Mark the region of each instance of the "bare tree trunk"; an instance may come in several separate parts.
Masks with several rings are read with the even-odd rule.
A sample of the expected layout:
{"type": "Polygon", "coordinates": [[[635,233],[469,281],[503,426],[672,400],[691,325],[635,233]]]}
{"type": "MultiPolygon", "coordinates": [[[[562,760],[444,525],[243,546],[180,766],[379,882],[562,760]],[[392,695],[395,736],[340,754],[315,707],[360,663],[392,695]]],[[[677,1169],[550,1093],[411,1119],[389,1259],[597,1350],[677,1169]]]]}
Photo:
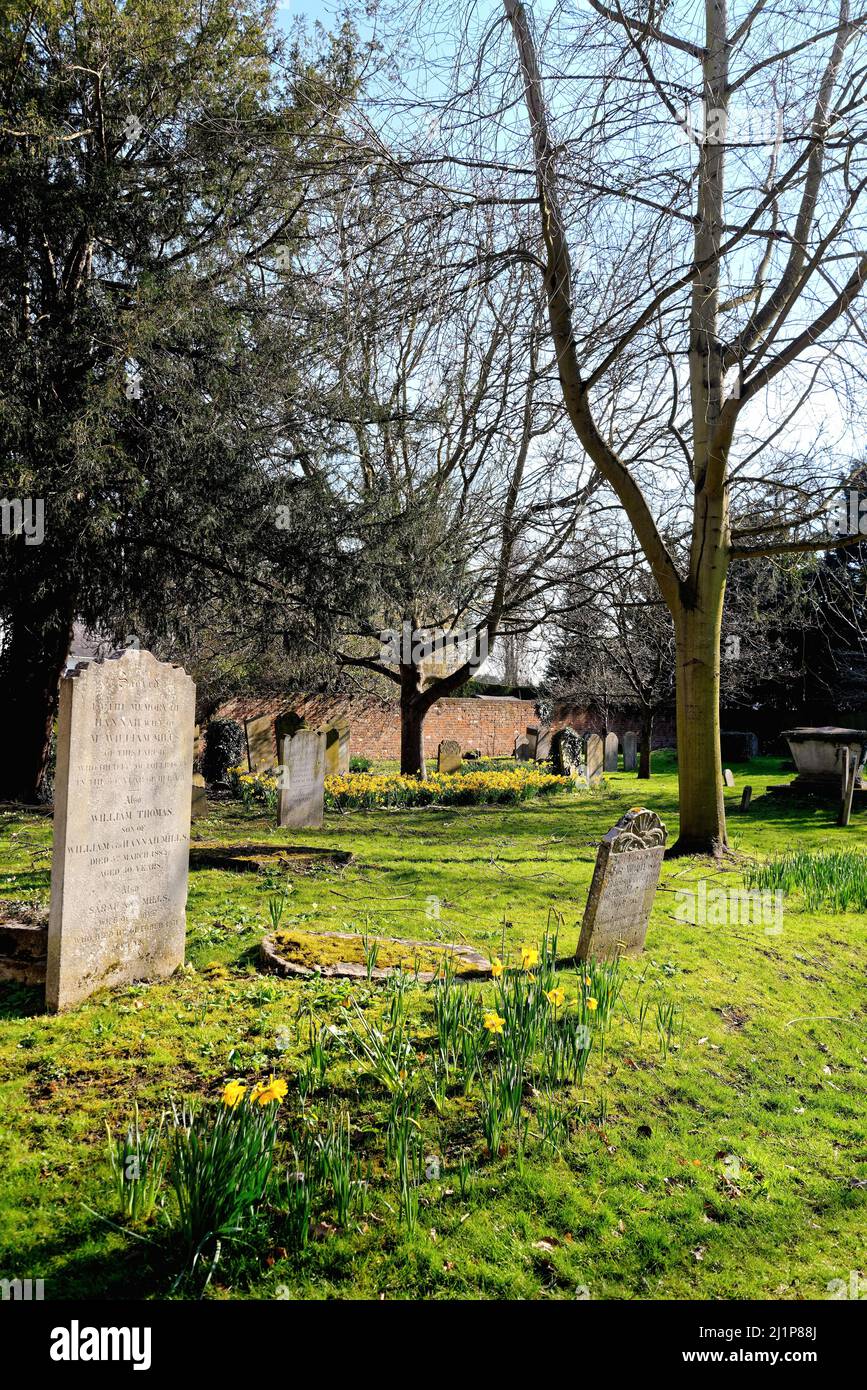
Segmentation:
{"type": "Polygon", "coordinates": [[[724,586],[720,585],[715,593],[699,607],[682,610],[676,620],[677,644],[677,737],[679,794],[680,834],[672,854],[718,853],[727,846],[721,759],[719,706],[720,682],[719,642],[724,586]]]}
{"type": "Polygon", "coordinates": [[[11,731],[0,765],[0,800],[37,803],[49,760],[52,729],[57,708],[59,683],[71,642],[73,616],[65,603],[50,594],[41,605],[30,605],[13,615],[10,634],[0,665],[0,697],[6,728],[11,731]]]}
{"type": "Polygon", "coordinates": [[[400,665],[401,690],[400,703],[401,729],[401,774],[426,778],[426,769],[423,740],[423,726],[425,715],[432,702],[421,695],[422,673],[420,665],[412,663],[400,665]]]}

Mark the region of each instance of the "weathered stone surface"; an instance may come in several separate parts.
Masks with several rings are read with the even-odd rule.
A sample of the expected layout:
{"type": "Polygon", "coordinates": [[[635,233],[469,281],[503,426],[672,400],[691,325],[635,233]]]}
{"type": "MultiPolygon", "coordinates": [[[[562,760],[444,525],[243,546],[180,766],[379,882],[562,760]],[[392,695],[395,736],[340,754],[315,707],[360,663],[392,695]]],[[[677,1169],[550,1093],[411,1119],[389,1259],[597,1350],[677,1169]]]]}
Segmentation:
{"type": "Polygon", "coordinates": [[[195,686],[180,667],[159,661],[148,651],[127,649],[118,658],[82,664],[61,682],[57,742],[57,764],[46,991],[47,1006],[54,1011],[75,1004],[98,988],[166,976],[183,963],[190,831],[195,686]]]}
{"type": "Polygon", "coordinates": [[[590,733],[585,736],[585,767],[588,784],[596,783],[601,777],[603,770],[604,751],[602,738],[597,733],[590,733]]]}
{"type": "Polygon", "coordinates": [[[623,738],[623,748],[624,770],[629,772],[637,769],[638,734],[633,731],[625,731],[623,738]]]}
{"type": "Polygon", "coordinates": [[[743,790],[740,806],[741,812],[745,812],[749,809],[752,797],[752,786],[746,785],[743,790]]]}
{"type": "Polygon", "coordinates": [[[462,758],[460,744],[453,740],[444,740],[439,744],[437,756],[437,773],[454,773],[460,769],[462,758]]]}
{"type": "Polygon", "coordinates": [[[327,728],[323,730],[325,737],[325,776],[347,775],[349,771],[350,747],[350,733],[348,724],[339,724],[327,728]]]}
{"type": "Polygon", "coordinates": [[[526,736],[529,742],[530,758],[535,761],[538,757],[538,745],[540,733],[539,726],[535,725],[526,726],[526,736]]]}
{"type": "Polygon", "coordinates": [[[791,786],[808,788],[825,786],[836,792],[841,780],[844,750],[849,749],[850,763],[854,762],[856,770],[856,788],[862,787],[864,765],[867,752],[867,730],[829,726],[798,728],[784,732],[799,774],[791,786]]]}
{"type": "Polygon", "coordinates": [[[729,768],[725,768],[723,774],[726,787],[733,788],[735,785],[735,779],[733,773],[729,768]]]}
{"type": "Polygon", "coordinates": [[[605,772],[616,772],[618,768],[619,742],[618,737],[616,733],[612,732],[606,735],[604,742],[604,760],[603,764],[605,772]]]}
{"type": "Polygon", "coordinates": [[[321,828],[324,816],[325,738],[323,732],[303,729],[291,737],[284,739],[282,760],[278,775],[279,797],[279,825],[284,828],[321,828]]]}
{"type": "Polygon", "coordinates": [[[255,773],[264,773],[274,768],[277,760],[277,746],[274,720],[269,716],[260,716],[243,722],[247,746],[248,771],[255,773]]]}
{"type": "Polygon", "coordinates": [[[552,735],[550,730],[540,730],[536,748],[536,758],[540,761],[545,761],[551,759],[552,747],[552,735]]]}
{"type": "Polygon", "coordinates": [[[204,777],[200,774],[194,774],[192,778],[191,799],[191,818],[196,819],[207,814],[208,808],[206,785],[204,777]]]}
{"type": "MultiPolygon", "coordinates": [[[[385,937],[377,939],[385,946],[407,947],[408,961],[407,971],[411,971],[413,954],[426,955],[433,949],[442,954],[444,961],[449,957],[459,979],[488,979],[491,974],[491,962],[483,955],[467,945],[398,938],[385,937]]],[[[260,956],[263,967],[272,972],[289,976],[309,977],[315,974],[327,977],[367,980],[367,966],[351,960],[323,963],[315,969],[287,958],[274,936],[266,936],[261,943],[260,956]]],[[[358,933],[341,932],[310,933],[313,942],[319,937],[337,943],[343,940],[357,949],[358,933]]],[[[397,972],[398,966],[383,967],[373,966],[369,978],[375,982],[384,982],[397,972]]],[[[435,977],[435,971],[419,970],[417,977],[419,983],[430,983],[435,977]]]]}
{"type": "Polygon", "coordinates": [[[516,738],[515,745],[515,750],[514,754],[517,761],[525,762],[531,759],[530,741],[527,735],[520,735],[516,738]]]}
{"type": "Polygon", "coordinates": [[[577,954],[577,959],[606,959],[619,954],[638,954],[643,949],[649,917],[654,901],[665,845],[666,829],[655,813],[644,808],[634,808],[623,816],[600,843],[584,916],[577,954]]]}

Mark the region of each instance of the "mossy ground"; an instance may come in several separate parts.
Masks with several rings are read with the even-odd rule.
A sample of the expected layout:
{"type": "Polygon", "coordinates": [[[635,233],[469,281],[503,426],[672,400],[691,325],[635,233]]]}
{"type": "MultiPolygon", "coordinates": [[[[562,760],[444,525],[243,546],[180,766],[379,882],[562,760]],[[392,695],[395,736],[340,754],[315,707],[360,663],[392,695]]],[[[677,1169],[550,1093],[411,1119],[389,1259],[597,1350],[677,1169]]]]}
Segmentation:
{"type": "MultiPolygon", "coordinates": [[[[867,1138],[864,1131],[867,922],[854,914],[817,915],[788,900],[780,936],[756,926],[688,926],[675,919],[676,891],[705,877],[714,887],[741,884],[738,855],[763,856],[780,849],[865,845],[865,814],[841,831],[828,805],[773,800],[764,787],[792,776],[767,759],[738,770],[736,788],[727,792],[734,861],[676,860],[665,863],[643,958],[634,963],[603,1055],[592,1053],[584,1091],[563,1096],[574,1117],[569,1145],[554,1158],[531,1139],[522,1165],[513,1151],[493,1163],[484,1153],[477,1093],[424,1111],[425,1141],[444,1160],[440,1178],[422,1186],[420,1228],[409,1238],[397,1220],[394,1179],[380,1161],[387,1096],[346,1057],[335,1054],[325,1085],[307,1104],[317,1114],[334,1101],[350,1109],[356,1143],[376,1162],[370,1214],[360,1227],[332,1229],[295,1258],[263,1236],[226,1253],[208,1290],[208,1297],[573,1297],[584,1286],[593,1298],[822,1298],[830,1280],[867,1272],[867,1138]],[[639,1041],[637,1000],[671,1001],[682,1014],[681,1044],[664,1055],[650,1016],[639,1041]],[[473,1186],[463,1197],[455,1171],[461,1155],[476,1168],[473,1186]],[[751,811],[737,814],[743,782],[755,787],[751,811]]],[[[279,1073],[291,1081],[285,1117],[299,1113],[292,1079],[307,1051],[308,1017],[342,1026],[350,998],[375,1015],[385,998],[381,988],[342,981],[275,979],[257,973],[255,950],[270,925],[266,900],[282,877],[200,869],[190,875],[187,970],[169,981],[98,995],[62,1018],[42,1015],[37,991],[0,985],[0,1277],[43,1277],[48,1297],[167,1297],[176,1271],[159,1220],[139,1239],[118,1228],[106,1159],[105,1124],[120,1129],[137,1099],[143,1118],[155,1115],[169,1096],[214,1096],[227,1077],[279,1073]],[[229,978],[208,979],[206,965],[225,965],[229,978]]],[[[625,810],[640,801],[659,812],[676,838],[676,775],[669,757],[660,755],[650,784],[619,772],[598,792],[506,807],[359,812],[328,816],[323,832],[283,833],[233,804],[194,826],[201,839],[311,843],[354,851],[354,863],[295,875],[283,925],[295,929],[363,929],[387,935],[467,942],[490,954],[538,941],[551,909],[563,915],[560,955],[575,947],[598,839],[625,810]]],[[[7,812],[0,816],[0,897],[48,896],[51,820],[7,812]]],[[[414,991],[409,1012],[421,1050],[431,1045],[430,995],[414,991]]]]}

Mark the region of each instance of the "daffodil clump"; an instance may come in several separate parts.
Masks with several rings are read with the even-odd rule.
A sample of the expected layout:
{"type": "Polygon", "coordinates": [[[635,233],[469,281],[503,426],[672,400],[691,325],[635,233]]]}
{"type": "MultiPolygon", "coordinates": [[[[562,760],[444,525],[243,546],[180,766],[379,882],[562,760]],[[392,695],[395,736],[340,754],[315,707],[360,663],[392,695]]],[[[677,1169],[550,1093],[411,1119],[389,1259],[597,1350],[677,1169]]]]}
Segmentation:
{"type": "Polygon", "coordinates": [[[398,774],[356,774],[327,778],[325,782],[326,807],[330,809],[373,809],[379,807],[414,807],[435,804],[470,805],[490,803],[511,804],[575,787],[570,778],[556,776],[531,768],[518,767],[500,771],[476,771],[457,774],[434,773],[425,780],[398,774]]]}
{"type": "Polygon", "coordinates": [[[239,766],[228,768],[227,779],[231,793],[242,802],[246,810],[252,811],[260,807],[272,814],[276,813],[278,797],[278,784],[276,776],[268,773],[252,773],[239,766]]]}

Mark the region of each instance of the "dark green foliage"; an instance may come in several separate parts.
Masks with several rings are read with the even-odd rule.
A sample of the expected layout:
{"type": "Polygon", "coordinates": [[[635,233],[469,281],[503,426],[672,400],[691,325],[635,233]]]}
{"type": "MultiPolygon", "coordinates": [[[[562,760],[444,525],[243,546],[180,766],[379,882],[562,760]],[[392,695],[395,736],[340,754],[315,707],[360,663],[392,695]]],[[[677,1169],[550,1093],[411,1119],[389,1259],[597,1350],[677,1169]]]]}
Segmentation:
{"type": "Polygon", "coordinates": [[[205,779],[209,784],[225,781],[229,768],[239,766],[243,757],[246,743],[243,728],[236,721],[228,719],[216,719],[210,721],[205,731],[205,748],[202,760],[202,768],[205,779]]]}

